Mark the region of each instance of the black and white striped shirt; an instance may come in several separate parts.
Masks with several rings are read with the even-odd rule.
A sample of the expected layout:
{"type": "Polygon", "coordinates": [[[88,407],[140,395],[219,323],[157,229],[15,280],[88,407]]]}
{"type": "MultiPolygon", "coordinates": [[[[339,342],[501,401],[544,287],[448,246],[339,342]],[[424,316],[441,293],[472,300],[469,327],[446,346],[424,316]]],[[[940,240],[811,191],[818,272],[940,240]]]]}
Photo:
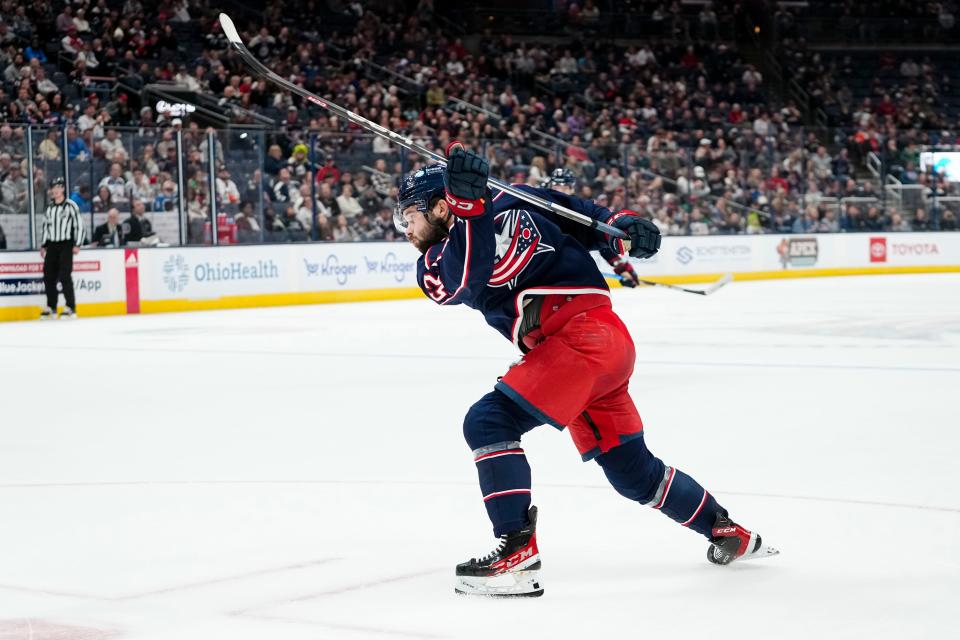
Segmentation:
{"type": "Polygon", "coordinates": [[[48,205],[45,211],[45,219],[41,227],[41,246],[45,246],[49,242],[71,241],[77,246],[82,246],[85,238],[85,230],[80,218],[80,213],[78,205],[67,197],[63,203],[59,204],[52,202],[48,205]]]}

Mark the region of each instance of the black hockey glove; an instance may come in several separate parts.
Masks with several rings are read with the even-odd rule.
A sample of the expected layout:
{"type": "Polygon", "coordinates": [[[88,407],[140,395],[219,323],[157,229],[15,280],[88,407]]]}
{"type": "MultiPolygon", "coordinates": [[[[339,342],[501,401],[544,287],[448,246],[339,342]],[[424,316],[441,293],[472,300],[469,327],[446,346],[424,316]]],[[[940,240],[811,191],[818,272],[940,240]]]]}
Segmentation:
{"type": "Polygon", "coordinates": [[[624,209],[613,216],[608,223],[626,232],[628,236],[628,240],[611,239],[611,248],[620,255],[627,253],[632,257],[639,258],[650,258],[658,252],[661,242],[661,235],[658,227],[648,219],[640,217],[635,211],[624,209]]]}
{"type": "Polygon", "coordinates": [[[444,175],[444,184],[446,192],[446,200],[455,216],[466,218],[475,217],[483,214],[485,209],[485,199],[487,192],[487,180],[489,176],[489,163],[482,157],[476,153],[465,151],[461,143],[454,141],[447,146],[447,165],[444,175]]]}

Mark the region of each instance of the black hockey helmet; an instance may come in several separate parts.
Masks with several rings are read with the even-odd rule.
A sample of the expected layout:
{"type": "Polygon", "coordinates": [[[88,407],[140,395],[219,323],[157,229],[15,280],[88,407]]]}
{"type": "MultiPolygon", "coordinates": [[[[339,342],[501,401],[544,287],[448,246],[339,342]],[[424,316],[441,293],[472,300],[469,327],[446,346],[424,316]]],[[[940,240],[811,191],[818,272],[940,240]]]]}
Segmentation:
{"type": "Polygon", "coordinates": [[[403,215],[404,210],[411,206],[415,206],[417,211],[424,213],[428,211],[431,201],[438,197],[443,197],[445,190],[443,177],[445,166],[441,164],[435,164],[406,175],[402,181],[398,197],[398,202],[394,217],[395,227],[402,233],[407,229],[408,222],[403,215]]]}
{"type": "Polygon", "coordinates": [[[576,183],[576,178],[572,172],[568,169],[562,168],[557,168],[552,172],[547,184],[548,187],[563,186],[575,187],[576,183]]]}
{"type": "Polygon", "coordinates": [[[59,186],[66,188],[65,187],[65,179],[62,177],[55,177],[50,183],[50,187],[59,186]]]}

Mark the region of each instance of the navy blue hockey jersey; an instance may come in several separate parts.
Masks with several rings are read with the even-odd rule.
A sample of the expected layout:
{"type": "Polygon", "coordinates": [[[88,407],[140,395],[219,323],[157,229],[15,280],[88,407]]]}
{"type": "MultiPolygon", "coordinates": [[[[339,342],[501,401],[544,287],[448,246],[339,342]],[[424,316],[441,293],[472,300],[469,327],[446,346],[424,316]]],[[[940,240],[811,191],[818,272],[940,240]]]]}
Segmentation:
{"type": "MultiPolygon", "coordinates": [[[[418,283],[427,296],[439,304],[464,304],[481,312],[489,324],[517,345],[523,299],[529,295],[599,293],[609,296],[609,288],[588,251],[610,246],[603,233],[534,206],[506,193],[495,190],[484,214],[470,219],[457,218],[445,240],[432,246],[418,261],[418,283]]],[[[613,216],[612,212],[594,203],[555,191],[522,186],[519,187],[604,223],[613,216]]]]}

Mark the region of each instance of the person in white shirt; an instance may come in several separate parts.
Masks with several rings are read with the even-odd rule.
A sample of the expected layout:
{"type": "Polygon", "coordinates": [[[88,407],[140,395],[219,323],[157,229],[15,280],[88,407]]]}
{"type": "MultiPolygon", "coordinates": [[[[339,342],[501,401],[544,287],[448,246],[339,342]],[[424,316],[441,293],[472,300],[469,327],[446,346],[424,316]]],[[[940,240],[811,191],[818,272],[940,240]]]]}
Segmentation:
{"type": "Polygon", "coordinates": [[[908,78],[914,78],[920,75],[920,69],[916,62],[911,58],[907,58],[900,64],[900,74],[908,78]]]}
{"type": "MultiPolygon", "coordinates": [[[[296,213],[296,217],[303,227],[308,232],[312,229],[313,215],[313,201],[311,191],[311,186],[308,182],[300,186],[301,201],[296,213]]],[[[321,203],[317,203],[318,216],[326,208],[321,203]]]]}
{"type": "Polygon", "coordinates": [[[85,12],[83,8],[78,8],[73,19],[73,25],[75,26],[78,33],[90,33],[90,24],[85,18],[85,12]]]}
{"type": "Polygon", "coordinates": [[[38,91],[45,94],[49,94],[58,91],[58,86],[45,76],[45,69],[42,67],[38,67],[34,72],[35,81],[38,91]]]}
{"type": "Polygon", "coordinates": [[[142,201],[146,206],[151,206],[156,194],[156,189],[142,169],[138,166],[133,171],[133,175],[127,183],[127,191],[130,201],[142,201]]]}
{"type": "Polygon", "coordinates": [[[191,17],[188,10],[188,4],[186,0],[180,0],[173,3],[174,13],[170,20],[174,22],[180,22],[187,23],[191,21],[191,17]]]}
{"type": "Polygon", "coordinates": [[[758,135],[764,137],[771,135],[772,129],[769,118],[766,114],[762,114],[753,122],[753,130],[758,135]]]}
{"type": "Polygon", "coordinates": [[[257,35],[250,40],[248,44],[249,49],[259,53],[261,57],[266,57],[269,53],[276,41],[275,37],[271,35],[269,29],[266,27],[262,27],[257,35]]]}
{"type": "Polygon", "coordinates": [[[557,62],[554,68],[554,72],[561,74],[575,74],[578,69],[576,60],[571,54],[570,50],[566,50],[561,58],[557,62]]]}
{"type": "Polygon", "coordinates": [[[82,134],[91,129],[97,124],[96,109],[94,105],[89,102],[84,109],[83,113],[77,120],[77,129],[82,134]]]}
{"type": "Polygon", "coordinates": [[[742,76],[742,82],[746,85],[760,85],[762,82],[762,74],[751,65],[748,65],[742,76]]]}
{"type": "Polygon", "coordinates": [[[124,147],[122,139],[119,138],[118,133],[115,129],[108,129],[106,132],[106,137],[99,141],[99,145],[104,157],[108,159],[116,159],[118,151],[125,160],[130,156],[124,147]]]}
{"type": "Polygon", "coordinates": [[[111,199],[111,203],[115,204],[126,203],[128,200],[126,183],[122,176],[122,166],[118,163],[113,163],[110,167],[110,171],[109,175],[103,178],[98,185],[98,189],[105,187],[110,191],[111,199]]]}
{"type": "Polygon", "coordinates": [[[357,199],[353,195],[353,186],[345,183],[341,194],[336,200],[342,216],[351,220],[363,212],[362,207],[357,199]]]}
{"type": "Polygon", "coordinates": [[[177,73],[174,78],[174,80],[177,84],[185,86],[190,91],[196,92],[201,90],[201,86],[197,78],[188,72],[186,66],[181,65],[177,73]]]}
{"type": "Polygon", "coordinates": [[[78,51],[76,55],[76,60],[83,60],[83,61],[88,69],[96,69],[99,65],[99,61],[93,51],[91,44],[88,42],[84,44],[83,49],[78,51]]]}
{"type": "Polygon", "coordinates": [[[656,57],[649,46],[644,46],[636,55],[634,65],[637,66],[645,66],[648,64],[656,64],[656,57]]]}
{"type": "Polygon", "coordinates": [[[225,166],[221,166],[216,181],[216,190],[218,201],[221,205],[238,205],[240,198],[239,190],[236,184],[232,179],[229,171],[225,166]]]}
{"type": "Polygon", "coordinates": [[[455,54],[451,54],[451,59],[447,62],[446,67],[446,72],[451,75],[456,76],[462,75],[465,70],[463,63],[458,60],[455,54]]]}
{"type": "Polygon", "coordinates": [[[61,40],[61,49],[69,53],[74,55],[82,49],[83,41],[78,38],[76,27],[72,25],[68,28],[66,35],[61,40]]]}

